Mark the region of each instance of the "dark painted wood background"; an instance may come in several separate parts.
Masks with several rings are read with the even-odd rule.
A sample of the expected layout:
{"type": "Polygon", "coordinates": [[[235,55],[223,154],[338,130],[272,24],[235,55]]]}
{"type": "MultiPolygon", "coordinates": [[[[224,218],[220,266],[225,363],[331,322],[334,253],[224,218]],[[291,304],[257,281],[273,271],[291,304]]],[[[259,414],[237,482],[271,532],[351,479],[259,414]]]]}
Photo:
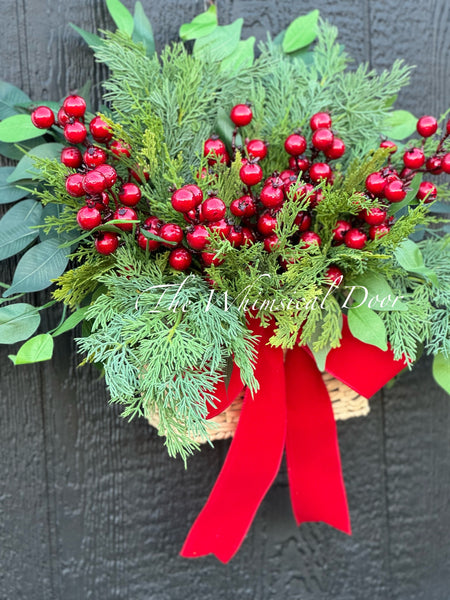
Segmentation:
{"type": "MultiPolygon", "coordinates": [[[[177,555],[189,527],[204,502],[226,456],[227,442],[191,458],[187,472],[180,461],[169,459],[159,437],[142,421],[129,424],[119,417],[117,408],[108,405],[104,384],[89,368],[79,369],[69,334],[57,339],[56,359],[50,364],[14,368],[8,364],[7,349],[1,350],[0,441],[0,596],[1,600],[96,600],[267,599],[312,600],[447,600],[450,596],[449,504],[450,482],[450,399],[433,383],[428,362],[423,362],[394,387],[372,399],[370,416],[339,424],[339,435],[354,532],[350,538],[322,524],[307,524],[297,529],[291,516],[284,470],[270,491],[238,556],[225,567],[211,557],[188,562],[177,555]]],[[[262,37],[267,28],[276,34],[299,14],[316,7],[340,29],[340,40],[357,61],[367,60],[375,68],[388,67],[397,55],[417,65],[410,88],[401,93],[399,105],[418,114],[443,112],[450,100],[450,2],[446,0],[217,0],[221,23],[245,16],[245,33],[262,37]]],[[[21,87],[35,99],[57,99],[92,77],[97,83],[104,74],[67,22],[71,21],[89,30],[112,25],[102,0],[1,0],[0,77],[21,87]]],[[[158,46],[177,37],[178,26],[204,9],[202,1],[170,0],[142,0],[155,29],[158,46]]],[[[49,315],[50,323],[57,321],[58,313],[49,315]]],[[[0,279],[11,276],[7,267],[0,279]]]]}

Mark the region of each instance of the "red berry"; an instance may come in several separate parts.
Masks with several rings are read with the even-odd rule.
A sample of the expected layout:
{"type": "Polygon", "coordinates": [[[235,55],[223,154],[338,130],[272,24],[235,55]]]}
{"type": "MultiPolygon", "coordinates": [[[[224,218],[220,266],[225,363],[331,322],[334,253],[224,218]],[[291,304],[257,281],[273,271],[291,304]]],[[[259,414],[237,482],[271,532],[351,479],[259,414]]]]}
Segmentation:
{"type": "Polygon", "coordinates": [[[212,137],[206,140],[204,144],[203,153],[204,157],[209,157],[209,163],[213,165],[216,161],[215,159],[224,155],[226,151],[226,147],[223,141],[216,136],[212,136],[212,137]]]}
{"type": "Polygon", "coordinates": [[[343,273],[342,272],[337,266],[333,265],[331,265],[325,272],[325,278],[329,283],[339,285],[342,281],[343,277],[343,273]]]}
{"type": "Polygon", "coordinates": [[[398,148],[396,144],[393,142],[389,140],[385,140],[380,143],[380,148],[386,149],[390,149],[390,153],[393,154],[397,151],[398,148]]]}
{"type": "Polygon", "coordinates": [[[310,199],[310,204],[312,208],[315,208],[323,199],[323,192],[320,188],[314,192],[310,199]]]}
{"type": "Polygon", "coordinates": [[[302,135],[298,134],[291,134],[285,141],[284,145],[286,152],[292,156],[296,157],[302,154],[307,148],[307,144],[306,140],[302,135]]]}
{"type": "Polygon", "coordinates": [[[283,182],[284,183],[287,181],[291,182],[291,178],[297,179],[297,175],[296,175],[295,171],[291,170],[292,169],[289,169],[282,171],[279,176],[279,177],[283,182]]]}
{"type": "Polygon", "coordinates": [[[324,128],[319,129],[315,130],[312,136],[312,144],[317,150],[324,151],[332,146],[334,138],[334,136],[331,130],[324,128]]]}
{"type": "Polygon", "coordinates": [[[289,167],[293,169],[296,169],[303,172],[307,171],[310,165],[310,161],[306,158],[302,158],[294,156],[289,157],[289,167]]]}
{"type": "Polygon", "coordinates": [[[215,221],[209,225],[209,229],[212,231],[219,233],[220,237],[224,238],[228,236],[230,230],[230,226],[225,219],[222,219],[218,221],[215,221]]]}
{"type": "Polygon", "coordinates": [[[262,235],[267,236],[273,233],[276,228],[278,224],[276,217],[272,215],[269,211],[265,211],[267,212],[262,213],[258,220],[257,225],[257,229],[262,235]]]}
{"type": "Polygon", "coordinates": [[[86,139],[87,133],[86,127],[80,122],[76,121],[72,123],[68,122],[63,131],[64,136],[69,143],[78,144],[82,143],[86,139]]]}
{"type": "Polygon", "coordinates": [[[62,107],[67,115],[78,118],[84,116],[86,109],[86,103],[84,99],[80,96],[76,95],[71,95],[66,98],[63,103],[62,107]]]}
{"type": "Polygon", "coordinates": [[[333,240],[339,244],[343,243],[346,234],[351,228],[351,224],[344,220],[338,220],[333,231],[333,240]]]}
{"type": "Polygon", "coordinates": [[[131,157],[131,146],[122,140],[114,140],[110,145],[110,150],[115,156],[119,158],[123,156],[126,157],[131,157]]]}
{"type": "Polygon", "coordinates": [[[365,185],[368,192],[378,197],[382,196],[386,185],[386,181],[384,177],[378,171],[373,173],[369,174],[365,181],[365,185]]]}
{"type": "Polygon", "coordinates": [[[159,231],[159,236],[167,242],[162,244],[170,249],[174,244],[179,244],[183,239],[183,232],[182,228],[178,225],[173,223],[169,223],[162,225],[159,231]]]}
{"type": "MultiPolygon", "coordinates": [[[[118,220],[122,220],[126,221],[131,220],[137,220],[138,218],[137,214],[135,210],[131,208],[118,208],[113,215],[113,219],[118,220]]],[[[132,231],[135,224],[133,223],[121,223],[114,225],[124,231],[132,231]]]]}
{"type": "Polygon", "coordinates": [[[261,181],[263,176],[263,172],[261,166],[257,164],[248,163],[248,164],[242,166],[240,170],[240,177],[243,183],[248,186],[253,186],[257,184],[261,181]]]}
{"type": "MultiPolygon", "coordinates": [[[[160,247],[160,242],[147,237],[144,233],[140,232],[137,237],[137,241],[140,248],[146,251],[153,251],[160,247]]],[[[153,231],[152,231],[152,233],[157,233],[153,231]]]]}
{"type": "Polygon", "coordinates": [[[206,199],[205,199],[201,206],[201,216],[203,220],[210,222],[218,221],[224,218],[226,211],[226,207],[224,203],[219,197],[212,196],[206,199]]]}
{"type": "Polygon", "coordinates": [[[241,227],[238,227],[234,225],[232,226],[231,226],[227,235],[227,238],[234,247],[239,247],[243,244],[244,238],[241,227]]]}
{"type": "Polygon", "coordinates": [[[306,212],[304,211],[300,211],[297,215],[294,222],[298,227],[298,230],[301,232],[307,231],[310,228],[312,220],[310,215],[306,212]]]}
{"type": "Polygon", "coordinates": [[[63,108],[60,108],[57,114],[57,123],[62,127],[64,127],[70,121],[70,117],[66,114],[63,108]]]}
{"type": "Polygon", "coordinates": [[[95,241],[95,245],[96,249],[100,254],[107,255],[112,254],[117,248],[119,244],[118,234],[111,232],[103,232],[95,241]]]}
{"type": "Polygon", "coordinates": [[[253,115],[251,108],[246,104],[239,104],[234,106],[231,110],[230,114],[230,118],[236,127],[240,127],[248,125],[251,122],[253,115]]]}
{"type": "Polygon", "coordinates": [[[83,161],[81,152],[78,148],[74,147],[65,147],[61,152],[61,162],[67,167],[72,168],[76,168],[80,167],[83,161]]]}
{"type": "Polygon", "coordinates": [[[369,235],[370,239],[374,240],[384,236],[385,235],[390,231],[390,227],[386,224],[382,224],[378,225],[370,226],[369,231],[369,235]]]}
{"type": "Polygon", "coordinates": [[[405,152],[403,156],[403,161],[406,168],[413,169],[418,169],[424,164],[425,160],[425,156],[423,151],[419,148],[411,148],[405,152]]]}
{"type": "Polygon", "coordinates": [[[214,252],[202,252],[201,255],[202,260],[205,266],[209,267],[210,265],[218,266],[223,263],[223,259],[216,257],[216,253],[214,252]]]}
{"type": "Polygon", "coordinates": [[[100,164],[95,170],[100,173],[104,176],[107,188],[111,188],[115,183],[117,179],[117,173],[115,169],[111,165],[107,164],[100,164]]]}
{"type": "Polygon", "coordinates": [[[148,181],[150,176],[148,172],[143,170],[140,166],[141,165],[136,165],[135,169],[129,169],[130,174],[137,182],[141,184],[145,182],[146,181],[148,181]]]}
{"type": "Polygon", "coordinates": [[[311,165],[309,171],[309,175],[312,181],[316,183],[323,179],[328,180],[332,177],[332,170],[330,166],[326,163],[315,163],[311,165]]]}
{"type": "Polygon", "coordinates": [[[378,207],[374,207],[368,210],[363,210],[361,216],[364,220],[364,221],[370,225],[377,225],[382,224],[385,220],[387,216],[387,210],[378,207]]]}
{"type": "Polygon", "coordinates": [[[91,133],[95,141],[100,142],[107,142],[111,140],[113,135],[111,126],[106,123],[101,117],[97,116],[90,121],[89,128],[91,133]]]}
{"type": "Polygon", "coordinates": [[[255,241],[255,236],[252,230],[247,227],[242,227],[242,232],[243,240],[242,245],[244,246],[248,246],[252,245],[255,241]]]}
{"type": "Polygon", "coordinates": [[[450,153],[448,153],[444,155],[441,160],[441,165],[442,171],[443,171],[448,174],[450,174],[450,153]]]}
{"type": "Polygon", "coordinates": [[[314,245],[319,246],[320,246],[321,242],[321,239],[319,235],[314,232],[310,231],[305,231],[307,232],[302,233],[300,237],[301,242],[303,242],[299,245],[303,248],[308,248],[314,245]]]}
{"type": "Polygon", "coordinates": [[[92,195],[99,194],[106,189],[106,182],[105,178],[102,173],[96,170],[94,170],[89,172],[84,176],[83,185],[84,190],[86,194],[92,195]]]}
{"type": "Polygon", "coordinates": [[[84,152],[83,159],[85,163],[88,167],[93,168],[105,163],[107,159],[107,154],[102,148],[94,146],[89,146],[89,148],[84,152]]]}
{"type": "Polygon", "coordinates": [[[310,122],[310,126],[313,131],[322,128],[330,128],[332,124],[332,120],[330,115],[326,112],[319,112],[311,116],[310,122]]]}
{"type": "Polygon", "coordinates": [[[344,143],[340,138],[334,137],[333,141],[330,147],[329,147],[324,151],[327,158],[333,160],[340,158],[345,154],[346,147],[344,143]]]}
{"type": "Polygon", "coordinates": [[[267,145],[262,140],[258,139],[253,139],[248,142],[246,146],[248,154],[255,158],[264,159],[267,154],[267,145]]]}
{"type": "Polygon", "coordinates": [[[100,225],[102,221],[101,212],[96,208],[85,206],[78,211],[77,216],[77,222],[81,229],[86,230],[90,230],[100,225]]]}
{"type": "Polygon", "coordinates": [[[144,228],[153,232],[158,235],[159,230],[163,224],[163,223],[158,217],[154,216],[149,216],[144,222],[144,228]]]}
{"type": "Polygon", "coordinates": [[[96,200],[95,204],[95,208],[96,208],[101,212],[109,205],[110,199],[107,193],[103,191],[100,195],[100,200],[96,200]]]}
{"type": "Polygon", "coordinates": [[[55,123],[55,119],[53,111],[49,107],[45,106],[38,106],[31,114],[31,120],[34,126],[40,129],[47,129],[51,127],[55,123]]]}
{"type": "Polygon", "coordinates": [[[365,245],[367,240],[367,236],[364,232],[356,228],[352,228],[348,230],[344,237],[344,242],[347,247],[355,249],[362,249],[365,245]]]}
{"type": "Polygon", "coordinates": [[[247,195],[241,197],[232,201],[230,205],[230,212],[235,216],[242,218],[250,217],[256,214],[256,205],[252,197],[247,195]]]}
{"type": "Polygon", "coordinates": [[[296,189],[293,199],[296,201],[299,201],[308,198],[309,202],[311,202],[313,195],[314,190],[314,186],[313,185],[308,183],[301,186],[296,189]]]}
{"type": "Polygon", "coordinates": [[[260,200],[262,204],[266,207],[271,208],[278,206],[283,202],[284,198],[283,187],[276,187],[270,184],[264,186],[261,191],[260,196],[260,200]]]}
{"type": "Polygon", "coordinates": [[[83,184],[84,177],[81,173],[76,173],[68,176],[65,183],[66,191],[73,197],[81,197],[85,195],[83,184]]]}
{"type": "Polygon", "coordinates": [[[177,211],[182,213],[186,213],[191,210],[195,208],[197,204],[193,193],[188,189],[183,187],[176,190],[172,195],[171,199],[172,207],[177,211]]]}
{"type": "Polygon", "coordinates": [[[203,200],[203,193],[201,189],[201,188],[194,184],[189,184],[184,186],[184,189],[186,189],[190,191],[193,195],[195,201],[195,205],[198,206],[203,200]]]}
{"type": "Polygon", "coordinates": [[[418,120],[417,125],[417,131],[421,137],[429,137],[433,135],[437,131],[438,123],[436,119],[432,116],[423,116],[418,120]]]}
{"type": "Polygon", "coordinates": [[[279,243],[279,239],[277,235],[274,233],[264,239],[264,247],[267,252],[272,252],[275,247],[279,243]]]}
{"type": "Polygon", "coordinates": [[[448,120],[446,124],[446,131],[447,135],[450,135],[450,120],[448,120]]]}
{"type": "Polygon", "coordinates": [[[400,202],[406,197],[406,192],[404,189],[402,180],[395,179],[387,183],[384,189],[384,194],[388,201],[393,202],[393,203],[400,202]]]}
{"type": "Polygon", "coordinates": [[[132,207],[136,206],[139,202],[142,196],[140,188],[136,184],[132,183],[126,183],[122,185],[118,195],[120,201],[123,205],[132,207]]]}
{"type": "Polygon", "coordinates": [[[176,270],[180,271],[184,271],[190,267],[192,260],[192,255],[187,249],[183,248],[178,248],[173,250],[172,250],[169,256],[169,262],[170,266],[176,270]]]}
{"type": "Polygon", "coordinates": [[[427,181],[422,181],[420,184],[419,189],[416,196],[418,200],[422,200],[426,203],[432,202],[436,199],[437,195],[437,190],[436,186],[432,183],[427,181]]]}
{"type": "Polygon", "coordinates": [[[426,162],[426,167],[427,171],[433,174],[438,175],[442,173],[442,171],[441,158],[437,156],[431,156],[426,162]]]}
{"type": "Polygon", "coordinates": [[[196,225],[191,228],[187,230],[186,237],[187,242],[192,249],[200,251],[206,247],[210,234],[208,230],[202,225],[196,225]]]}

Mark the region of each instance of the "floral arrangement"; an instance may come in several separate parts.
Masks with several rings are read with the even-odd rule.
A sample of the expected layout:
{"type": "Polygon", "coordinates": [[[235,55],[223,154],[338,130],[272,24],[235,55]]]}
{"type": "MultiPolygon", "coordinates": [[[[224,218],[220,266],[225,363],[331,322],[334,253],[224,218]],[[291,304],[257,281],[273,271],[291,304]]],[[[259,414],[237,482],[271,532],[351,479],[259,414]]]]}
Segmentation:
{"type": "Polygon", "coordinates": [[[349,56],[337,41],[337,29],[319,18],[318,10],[297,18],[285,31],[259,45],[256,57],[253,38],[241,40],[242,18],[228,25],[218,25],[215,5],[180,29],[181,40],[156,53],[152,29],[138,1],[133,15],[117,0],[106,0],[118,30],[97,36],[75,27],[109,71],[99,111],[91,110],[88,86],[58,102],[36,103],[7,82],[0,86],[0,152],[18,164],[0,168],[1,204],[15,203],[0,220],[0,259],[21,253],[11,282],[5,285],[0,310],[0,343],[24,342],[11,358],[15,365],[51,359],[55,337],[83,324],[77,343],[84,362],[93,362],[103,371],[112,401],[122,404],[125,418],[157,416],[169,453],[186,459],[211,433],[210,418],[224,410],[244,387],[245,397],[239,428],[223,471],[183,550],[185,557],[212,552],[227,561],[238,548],[260,502],[277,471],[286,442],[292,499],[297,520],[324,520],[348,532],[350,528],[333,416],[319,374],[325,369],[367,397],[425,352],[434,356],[433,373],[437,382],[450,392],[450,248],[447,212],[448,186],[433,176],[450,173],[450,121],[446,115],[417,117],[393,107],[399,89],[409,83],[410,67],[396,60],[390,70],[377,74],[364,65],[348,71],[349,56]],[[62,323],[52,331],[39,333],[40,311],[59,303],[62,323]],[[311,448],[319,459],[313,467],[319,492],[303,489],[311,448]],[[24,302],[22,296],[51,287],[51,300],[41,307],[24,302]],[[259,427],[272,430],[261,457],[251,455],[259,427]],[[241,509],[228,510],[239,489],[241,509]],[[264,474],[249,476],[256,463],[264,464],[264,474]],[[320,495],[333,498],[320,507],[320,495]]]}

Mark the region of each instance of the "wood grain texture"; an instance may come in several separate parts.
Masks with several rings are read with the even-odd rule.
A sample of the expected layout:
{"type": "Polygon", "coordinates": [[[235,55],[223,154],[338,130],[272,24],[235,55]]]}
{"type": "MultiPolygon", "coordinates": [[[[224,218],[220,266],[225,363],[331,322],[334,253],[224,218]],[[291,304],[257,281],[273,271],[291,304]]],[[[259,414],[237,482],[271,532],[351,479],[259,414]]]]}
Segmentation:
{"type": "MultiPolygon", "coordinates": [[[[226,566],[210,557],[188,562],[177,555],[190,525],[206,499],[223,462],[229,443],[221,442],[190,459],[187,472],[181,462],[168,458],[160,437],[142,421],[129,423],[120,418],[118,409],[107,404],[107,394],[94,369],[76,367],[75,345],[67,334],[58,338],[54,362],[38,366],[11,368],[6,355],[12,350],[1,347],[0,360],[2,380],[0,399],[3,418],[0,427],[0,600],[83,600],[88,599],[179,600],[198,597],[207,600],[270,600],[281,597],[297,600],[447,600],[450,581],[447,536],[450,524],[449,497],[449,399],[433,384],[427,363],[401,378],[395,387],[372,400],[370,416],[338,424],[339,438],[353,524],[352,538],[321,524],[308,524],[296,529],[290,510],[285,465],[270,491],[239,554],[226,566]]],[[[406,0],[400,4],[389,0],[317,0],[217,0],[221,23],[245,16],[245,33],[263,39],[268,28],[275,34],[299,14],[316,7],[340,29],[340,40],[357,61],[369,59],[374,67],[385,68],[398,55],[417,65],[411,88],[401,94],[401,104],[417,113],[442,111],[449,102],[449,6],[447,0],[406,0]]],[[[71,21],[88,30],[112,26],[102,0],[3,0],[0,77],[24,88],[35,99],[58,98],[92,78],[97,85],[105,73],[95,62],[88,48],[67,24],[71,21]]],[[[176,37],[179,26],[203,9],[204,1],[167,0],[163,2],[142,1],[153,24],[158,47],[176,37]]],[[[10,278],[11,265],[2,265],[1,281],[10,278]]],[[[56,311],[47,316],[51,323],[59,318],[56,311]]],[[[131,9],[134,0],[124,0],[131,9]]]]}

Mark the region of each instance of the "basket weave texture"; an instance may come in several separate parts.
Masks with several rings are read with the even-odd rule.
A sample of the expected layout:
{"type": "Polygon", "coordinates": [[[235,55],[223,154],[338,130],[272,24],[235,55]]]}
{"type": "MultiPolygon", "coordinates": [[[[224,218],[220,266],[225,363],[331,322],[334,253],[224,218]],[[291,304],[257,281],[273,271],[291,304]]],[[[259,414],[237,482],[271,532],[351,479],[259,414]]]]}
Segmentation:
{"type": "MultiPolygon", "coordinates": [[[[334,415],[336,420],[345,420],[354,417],[364,416],[368,414],[370,410],[368,400],[344,384],[327,373],[322,373],[322,377],[331,399],[334,415]]],[[[209,432],[210,441],[227,439],[233,437],[237,427],[243,401],[243,394],[235,399],[229,406],[229,407],[210,421],[213,424],[209,432]]],[[[148,420],[151,425],[158,428],[159,420],[157,412],[148,420]]],[[[195,439],[200,443],[206,443],[206,439],[195,439]]]]}

